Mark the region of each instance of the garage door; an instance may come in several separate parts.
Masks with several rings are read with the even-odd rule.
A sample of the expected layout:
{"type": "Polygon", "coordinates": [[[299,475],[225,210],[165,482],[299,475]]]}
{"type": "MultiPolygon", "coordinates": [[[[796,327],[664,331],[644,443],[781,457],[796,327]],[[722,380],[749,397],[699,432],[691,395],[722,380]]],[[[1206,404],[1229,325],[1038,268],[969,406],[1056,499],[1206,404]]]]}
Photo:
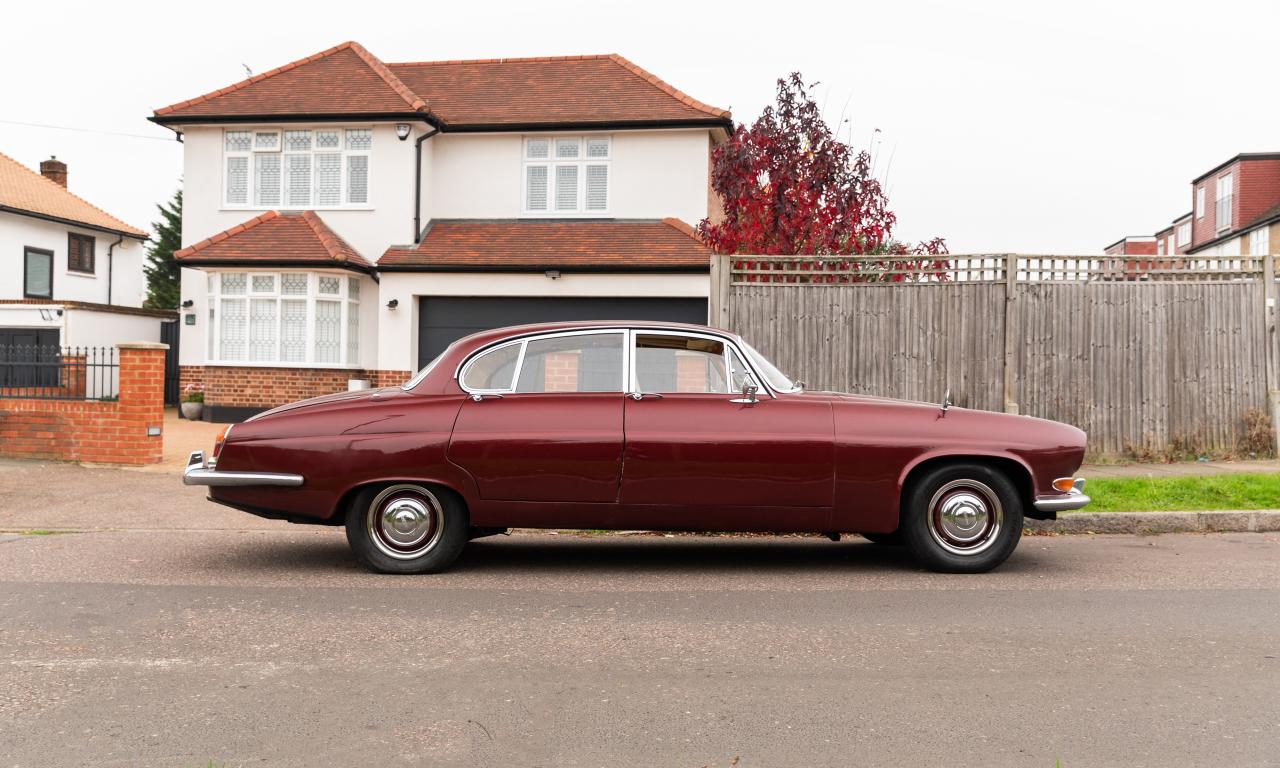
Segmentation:
{"type": "Polygon", "coordinates": [[[707,300],[703,298],[642,298],[584,297],[562,298],[498,297],[427,297],[420,297],[418,367],[423,366],[454,341],[472,333],[506,326],[530,323],[583,320],[657,320],[705,324],[708,316],[707,300]]]}

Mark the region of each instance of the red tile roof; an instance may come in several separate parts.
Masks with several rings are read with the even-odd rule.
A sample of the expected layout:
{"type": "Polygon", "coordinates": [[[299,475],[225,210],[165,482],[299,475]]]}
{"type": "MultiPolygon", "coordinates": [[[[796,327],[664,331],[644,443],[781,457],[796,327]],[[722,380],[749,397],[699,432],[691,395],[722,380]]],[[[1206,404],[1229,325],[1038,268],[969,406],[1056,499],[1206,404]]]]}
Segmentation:
{"type": "Polygon", "coordinates": [[[370,271],[372,265],[325,225],[314,211],[282,215],[273,210],[174,253],[175,260],[188,266],[203,265],[251,266],[256,265],[283,265],[339,267],[370,271]]]}
{"type": "Polygon", "coordinates": [[[201,119],[261,116],[428,115],[447,130],[572,125],[576,126],[686,122],[731,124],[730,112],[699,102],[618,55],[523,58],[384,64],[357,43],[349,42],[209,94],[156,110],[152,119],[162,123],[197,122],[201,119]]]}
{"type": "Polygon", "coordinates": [[[118,219],[70,192],[66,188],[4,154],[0,154],[0,210],[58,220],[141,239],[147,238],[146,233],[118,219]]]}
{"type": "Polygon", "coordinates": [[[661,221],[639,220],[564,221],[552,220],[512,220],[502,221],[462,220],[434,222],[417,247],[390,248],[378,262],[379,269],[469,269],[526,271],[547,269],[630,270],[709,270],[711,252],[695,236],[691,227],[680,220],[669,218],[661,221]]]}
{"type": "Polygon", "coordinates": [[[427,105],[403,84],[384,64],[356,42],[347,42],[322,52],[257,75],[233,85],[154,111],[157,118],[182,118],[306,114],[310,115],[381,114],[405,114],[424,111],[427,105]]]}

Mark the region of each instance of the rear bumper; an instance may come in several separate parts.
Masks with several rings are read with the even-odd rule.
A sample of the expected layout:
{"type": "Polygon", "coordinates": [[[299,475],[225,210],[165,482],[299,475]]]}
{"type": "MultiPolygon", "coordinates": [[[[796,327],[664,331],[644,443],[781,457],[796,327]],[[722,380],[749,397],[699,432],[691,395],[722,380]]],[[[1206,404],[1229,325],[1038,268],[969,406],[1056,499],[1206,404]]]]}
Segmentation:
{"type": "Polygon", "coordinates": [[[1075,480],[1073,488],[1068,493],[1038,496],[1034,499],[1034,507],[1039,512],[1053,513],[1081,509],[1091,502],[1091,498],[1083,493],[1083,489],[1085,482],[1085,478],[1079,478],[1075,480]]]}
{"type": "Polygon", "coordinates": [[[272,486],[297,487],[303,485],[304,479],[302,475],[281,473],[219,471],[214,464],[206,463],[203,451],[195,451],[190,454],[183,476],[183,485],[210,486],[272,486]]]}

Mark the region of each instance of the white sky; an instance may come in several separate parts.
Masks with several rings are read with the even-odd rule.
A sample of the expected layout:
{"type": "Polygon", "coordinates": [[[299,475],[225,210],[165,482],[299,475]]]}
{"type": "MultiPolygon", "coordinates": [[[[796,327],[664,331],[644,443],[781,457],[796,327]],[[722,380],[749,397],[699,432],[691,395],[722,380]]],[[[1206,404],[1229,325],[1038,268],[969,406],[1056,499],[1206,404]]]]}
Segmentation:
{"type": "Polygon", "coordinates": [[[996,251],[1094,253],[1125,234],[1151,234],[1191,208],[1189,180],[1240,151],[1280,151],[1279,2],[1134,2],[1079,0],[1070,3],[897,0],[840,3],[552,2],[130,3],[9,3],[0,13],[5,42],[0,48],[0,119],[153,136],[164,141],[0,124],[0,150],[32,167],[52,153],[69,163],[71,189],[133,225],[150,229],[156,202],[168,199],[181,175],[181,149],[169,131],[145,121],[152,109],[243,80],[243,63],[258,73],[353,38],[386,61],[618,52],[702,101],[732,109],[736,120],[750,122],[772,98],[776,78],[797,69],[818,87],[829,120],[861,147],[880,129],[879,158],[903,239],[944,236],[954,252],[996,251]]]}

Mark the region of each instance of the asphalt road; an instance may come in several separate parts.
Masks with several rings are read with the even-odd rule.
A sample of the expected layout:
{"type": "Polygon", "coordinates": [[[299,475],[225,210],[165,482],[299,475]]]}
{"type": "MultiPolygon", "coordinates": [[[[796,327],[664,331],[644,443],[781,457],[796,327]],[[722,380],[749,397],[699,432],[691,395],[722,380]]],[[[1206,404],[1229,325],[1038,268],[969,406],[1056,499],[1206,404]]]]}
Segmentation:
{"type": "Polygon", "coordinates": [[[359,571],[339,533],[258,520],[204,503],[199,491],[154,474],[0,462],[0,530],[75,529],[77,533],[0,536],[0,766],[410,765],[675,766],[879,765],[1086,766],[1275,765],[1280,759],[1280,536],[1272,534],[1028,537],[1003,569],[983,576],[942,576],[919,571],[900,552],[853,540],[517,536],[475,541],[449,575],[387,578],[359,571]]]}

